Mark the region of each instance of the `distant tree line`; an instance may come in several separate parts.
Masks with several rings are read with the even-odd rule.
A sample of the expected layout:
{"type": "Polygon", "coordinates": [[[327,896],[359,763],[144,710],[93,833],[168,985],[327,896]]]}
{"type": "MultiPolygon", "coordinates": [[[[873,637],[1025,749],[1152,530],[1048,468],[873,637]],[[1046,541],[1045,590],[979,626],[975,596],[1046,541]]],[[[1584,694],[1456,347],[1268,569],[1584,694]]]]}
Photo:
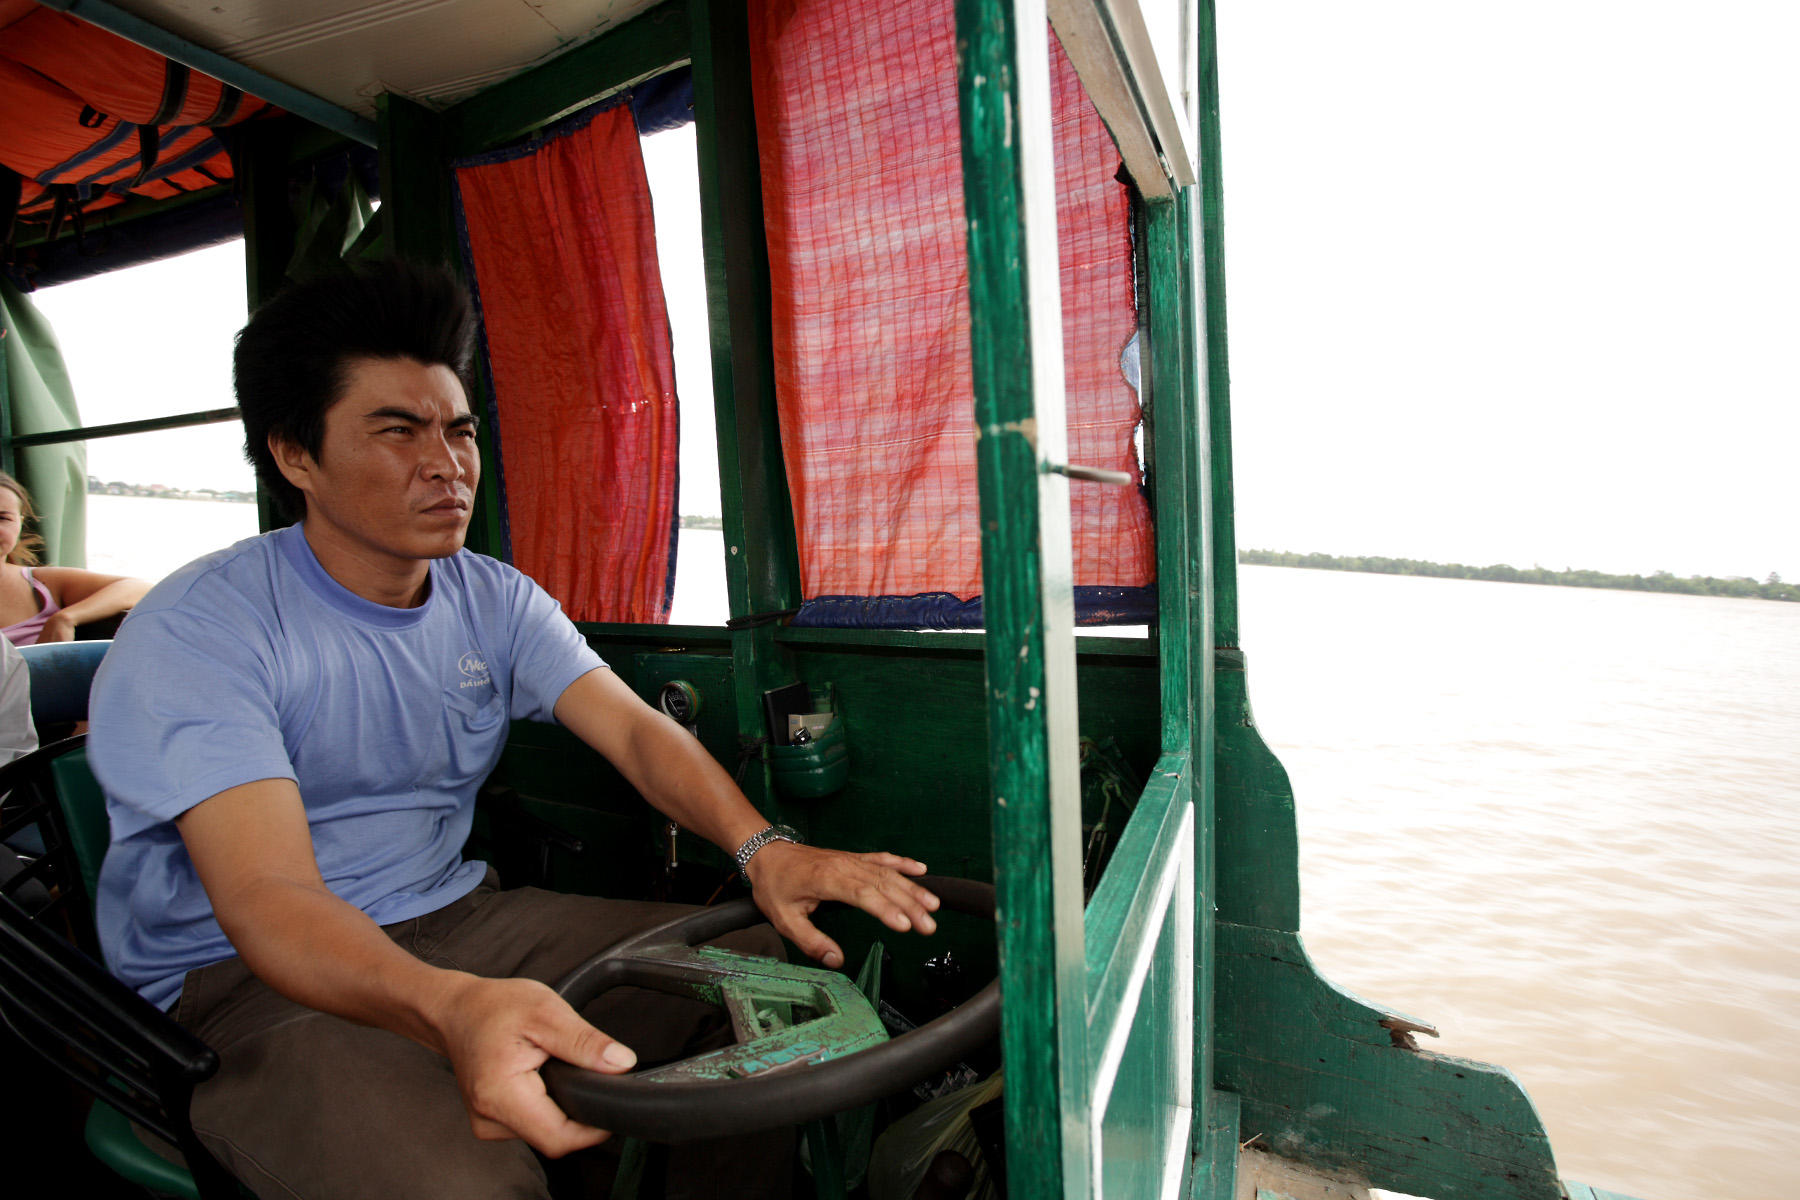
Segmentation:
{"type": "Polygon", "coordinates": [[[1751,577],[1676,576],[1664,570],[1650,575],[1619,575],[1590,570],[1549,570],[1538,566],[1522,569],[1503,564],[1480,567],[1377,556],[1337,556],[1318,553],[1297,553],[1248,549],[1239,551],[1239,562],[1247,564],[1406,575],[1712,596],[1722,596],[1800,602],[1800,587],[1783,581],[1774,571],[1761,584],[1751,577]]]}

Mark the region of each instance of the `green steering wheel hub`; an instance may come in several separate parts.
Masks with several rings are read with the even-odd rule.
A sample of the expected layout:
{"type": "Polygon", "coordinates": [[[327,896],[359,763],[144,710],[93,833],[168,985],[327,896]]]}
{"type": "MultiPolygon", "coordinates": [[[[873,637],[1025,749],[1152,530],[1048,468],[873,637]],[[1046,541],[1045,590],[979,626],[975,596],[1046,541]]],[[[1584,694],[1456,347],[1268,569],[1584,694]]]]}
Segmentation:
{"type": "Polygon", "coordinates": [[[801,1063],[821,1062],[861,1051],[887,1041],[889,1036],[873,1007],[849,978],[838,972],[715,948],[674,945],[658,947],[641,964],[648,974],[638,976],[643,985],[722,1006],[729,1015],[738,1044],[639,1073],[633,1078],[663,1084],[685,1081],[741,1079],[801,1063]]]}

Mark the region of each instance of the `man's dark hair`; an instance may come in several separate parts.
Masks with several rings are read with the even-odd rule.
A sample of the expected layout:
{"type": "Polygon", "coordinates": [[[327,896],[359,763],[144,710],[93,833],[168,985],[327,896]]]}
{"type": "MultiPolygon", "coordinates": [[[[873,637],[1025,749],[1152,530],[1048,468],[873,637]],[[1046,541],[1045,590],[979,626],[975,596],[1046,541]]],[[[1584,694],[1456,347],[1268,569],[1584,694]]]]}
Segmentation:
{"type": "Polygon", "coordinates": [[[290,518],[300,519],[305,511],[304,495],[284,478],[268,445],[271,434],[306,450],[317,461],[321,455],[326,412],[341,396],[352,360],[408,358],[428,366],[445,365],[455,372],[467,392],[471,386],[473,322],[468,294],[447,270],[394,261],[356,268],[290,285],[257,309],[238,336],[234,358],[234,385],[246,432],[246,455],[263,483],[290,518]]]}

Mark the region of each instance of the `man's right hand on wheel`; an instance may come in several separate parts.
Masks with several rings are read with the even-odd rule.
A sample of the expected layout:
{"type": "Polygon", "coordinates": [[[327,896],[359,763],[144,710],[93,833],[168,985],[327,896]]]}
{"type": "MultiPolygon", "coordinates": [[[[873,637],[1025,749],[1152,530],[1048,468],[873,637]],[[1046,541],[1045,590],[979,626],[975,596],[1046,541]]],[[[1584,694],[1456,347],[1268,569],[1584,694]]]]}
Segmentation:
{"type": "Polygon", "coordinates": [[[552,1159],[606,1141],[610,1133],[569,1119],[548,1096],[538,1069],[551,1057],[606,1074],[621,1074],[636,1065],[636,1053],[583,1020],[554,990],[535,980],[464,976],[444,990],[430,1018],[443,1040],[443,1051],[452,1063],[475,1136],[492,1141],[518,1137],[552,1159]]]}

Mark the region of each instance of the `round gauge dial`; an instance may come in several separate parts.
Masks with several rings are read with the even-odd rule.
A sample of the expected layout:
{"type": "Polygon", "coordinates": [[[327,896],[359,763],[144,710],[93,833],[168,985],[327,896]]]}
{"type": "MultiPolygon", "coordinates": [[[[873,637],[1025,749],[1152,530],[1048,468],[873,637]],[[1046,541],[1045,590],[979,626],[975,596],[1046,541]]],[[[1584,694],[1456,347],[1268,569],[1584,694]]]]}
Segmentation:
{"type": "Polygon", "coordinates": [[[665,684],[660,691],[657,704],[663,713],[680,724],[689,725],[696,721],[701,708],[700,695],[693,686],[685,681],[675,680],[665,684]]]}

